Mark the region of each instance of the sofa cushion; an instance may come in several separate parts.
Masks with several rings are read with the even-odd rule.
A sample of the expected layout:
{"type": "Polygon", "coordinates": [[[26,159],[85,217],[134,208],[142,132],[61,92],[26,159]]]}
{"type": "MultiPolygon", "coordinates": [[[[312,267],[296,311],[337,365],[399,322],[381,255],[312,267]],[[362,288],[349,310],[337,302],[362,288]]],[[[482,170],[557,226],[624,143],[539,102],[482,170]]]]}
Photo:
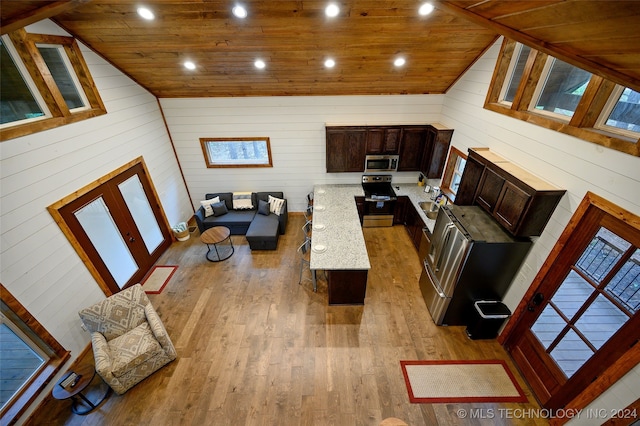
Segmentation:
{"type": "Polygon", "coordinates": [[[210,216],[214,214],[212,207],[212,203],[213,204],[220,202],[220,201],[219,197],[213,197],[215,198],[208,199],[201,201],[200,202],[203,208],[204,208],[205,216],[206,217],[210,216]]]}
{"type": "Polygon", "coordinates": [[[280,215],[284,203],[284,199],[274,197],[270,195],[269,194],[268,200],[271,212],[277,215],[280,215]]]}
{"type": "Polygon", "coordinates": [[[224,201],[228,209],[230,209],[233,204],[232,201],[232,193],[230,192],[226,192],[224,193],[211,193],[205,194],[205,199],[211,199],[217,197],[219,198],[219,201],[224,201]]]}
{"type": "Polygon", "coordinates": [[[215,226],[220,226],[249,225],[252,221],[256,214],[256,210],[229,210],[227,214],[220,216],[211,216],[204,219],[205,228],[209,228],[215,226]]]}
{"type": "Polygon", "coordinates": [[[259,214],[267,216],[270,214],[270,204],[262,200],[259,200],[258,211],[259,214]]]}
{"type": "Polygon", "coordinates": [[[213,215],[217,217],[224,215],[228,213],[228,210],[225,201],[220,201],[220,202],[212,204],[211,206],[213,210],[213,215]]]}

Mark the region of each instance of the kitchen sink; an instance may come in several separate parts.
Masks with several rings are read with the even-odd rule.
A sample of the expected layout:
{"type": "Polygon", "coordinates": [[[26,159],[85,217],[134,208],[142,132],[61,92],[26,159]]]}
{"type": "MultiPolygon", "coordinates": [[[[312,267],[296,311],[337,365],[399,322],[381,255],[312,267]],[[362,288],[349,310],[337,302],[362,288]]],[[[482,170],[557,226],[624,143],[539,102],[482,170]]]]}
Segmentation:
{"type": "Polygon", "coordinates": [[[420,207],[429,219],[436,219],[436,218],[438,214],[438,206],[433,203],[434,202],[428,201],[424,201],[419,203],[420,207]]]}

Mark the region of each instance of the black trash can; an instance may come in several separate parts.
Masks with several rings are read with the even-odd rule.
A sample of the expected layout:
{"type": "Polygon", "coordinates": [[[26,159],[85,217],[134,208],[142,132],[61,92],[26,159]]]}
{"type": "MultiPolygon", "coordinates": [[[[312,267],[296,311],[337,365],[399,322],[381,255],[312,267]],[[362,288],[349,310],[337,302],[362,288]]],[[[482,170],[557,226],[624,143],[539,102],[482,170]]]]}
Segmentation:
{"type": "Polygon", "coordinates": [[[474,310],[471,316],[471,320],[467,326],[466,333],[472,339],[492,339],[496,338],[500,329],[504,323],[511,315],[509,308],[501,302],[497,301],[476,301],[474,304],[474,310]]]}

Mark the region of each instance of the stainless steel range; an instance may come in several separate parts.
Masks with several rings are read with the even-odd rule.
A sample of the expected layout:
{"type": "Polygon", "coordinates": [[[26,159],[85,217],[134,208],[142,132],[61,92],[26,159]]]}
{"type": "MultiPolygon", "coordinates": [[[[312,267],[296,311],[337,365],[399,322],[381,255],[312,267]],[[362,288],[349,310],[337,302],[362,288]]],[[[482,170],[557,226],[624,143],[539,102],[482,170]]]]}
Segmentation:
{"type": "Polygon", "coordinates": [[[374,227],[393,226],[393,220],[395,205],[397,198],[395,193],[391,185],[392,175],[362,175],[362,185],[365,196],[363,223],[363,227],[374,227]]]}

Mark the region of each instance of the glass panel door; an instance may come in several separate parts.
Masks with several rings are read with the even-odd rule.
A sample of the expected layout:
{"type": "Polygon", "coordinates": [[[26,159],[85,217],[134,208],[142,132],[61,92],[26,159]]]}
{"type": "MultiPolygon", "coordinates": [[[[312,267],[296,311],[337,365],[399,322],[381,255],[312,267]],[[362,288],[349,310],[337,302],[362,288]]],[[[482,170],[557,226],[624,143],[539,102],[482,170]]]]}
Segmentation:
{"type": "Polygon", "coordinates": [[[568,379],[607,342],[640,308],[640,251],[627,241],[602,226],[566,276],[548,304],[530,329],[568,379]]]}
{"type": "Polygon", "coordinates": [[[118,187],[140,233],[149,254],[153,253],[160,245],[165,240],[149,203],[138,175],[134,175],[118,185],[118,187]]]}
{"type": "Polygon", "coordinates": [[[139,269],[110,212],[102,197],[100,197],[78,210],[74,214],[112,276],[119,288],[122,288],[128,281],[139,269]]]}

